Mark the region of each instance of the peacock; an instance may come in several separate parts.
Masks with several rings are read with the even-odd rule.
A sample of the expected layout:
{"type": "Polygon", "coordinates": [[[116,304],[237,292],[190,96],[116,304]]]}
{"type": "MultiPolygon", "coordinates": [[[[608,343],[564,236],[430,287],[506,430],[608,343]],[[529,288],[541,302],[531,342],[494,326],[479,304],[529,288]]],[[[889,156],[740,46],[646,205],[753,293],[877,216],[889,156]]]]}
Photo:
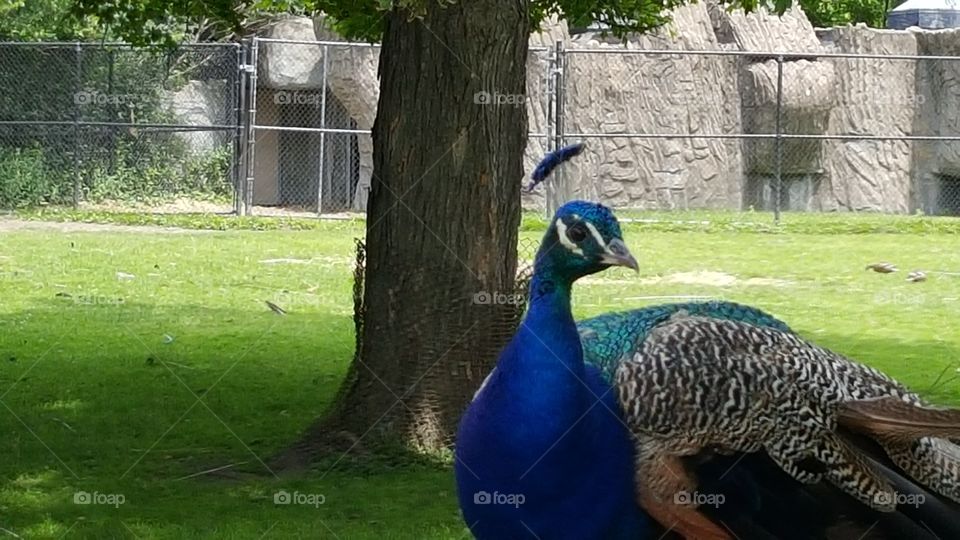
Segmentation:
{"type": "Polygon", "coordinates": [[[960,412],[929,407],[915,394],[884,374],[803,340],[778,319],[758,309],[727,301],[660,305],[600,316],[578,322],[586,363],[596,366],[618,394],[618,405],[636,445],[635,469],[638,503],[671,535],[695,539],[807,538],[960,538],[960,448],[949,440],[960,435],[960,412]]]}
{"type": "MultiPolygon", "coordinates": [[[[552,221],[536,258],[529,310],[523,324],[468,408],[458,433],[455,468],[461,511],[477,538],[550,538],[827,539],[960,538],[960,452],[952,440],[960,436],[960,412],[931,407],[892,378],[797,337],[783,322],[757,309],[728,302],[672,304],[604,315],[573,325],[569,304],[571,283],[614,264],[638,267],[623,245],[618,223],[607,208],[580,201],[563,206],[552,221]]],[[[563,160],[552,158],[545,172],[538,166],[541,179],[563,160]]]]}
{"type": "Polygon", "coordinates": [[[651,526],[635,502],[632,470],[634,455],[633,444],[617,408],[615,392],[598,368],[585,364],[578,332],[571,311],[571,289],[575,280],[616,265],[635,269],[639,266],[624,243],[618,222],[608,207],[583,201],[572,201],[557,209],[536,256],[525,317],[465,412],[457,433],[454,464],[459,504],[468,527],[478,539],[542,538],[599,539],[641,539],[651,526]]]}

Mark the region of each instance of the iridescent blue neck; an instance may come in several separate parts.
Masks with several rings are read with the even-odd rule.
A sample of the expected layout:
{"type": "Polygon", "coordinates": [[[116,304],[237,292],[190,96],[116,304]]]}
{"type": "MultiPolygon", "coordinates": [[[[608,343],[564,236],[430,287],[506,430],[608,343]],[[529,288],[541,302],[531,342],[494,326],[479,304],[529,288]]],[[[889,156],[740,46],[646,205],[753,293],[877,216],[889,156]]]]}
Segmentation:
{"type": "MultiPolygon", "coordinates": [[[[557,267],[550,258],[545,257],[538,259],[530,286],[530,299],[529,308],[522,325],[522,338],[527,344],[528,350],[527,361],[531,363],[543,363],[557,367],[562,364],[577,371],[581,370],[583,363],[578,334],[571,310],[571,294],[572,280],[556,271],[557,267]]],[[[561,369],[562,373],[570,369],[561,369]]]]}
{"type": "Polygon", "coordinates": [[[535,270],[530,285],[530,309],[532,310],[536,307],[551,305],[570,310],[570,304],[572,284],[570,280],[558,277],[551,266],[539,265],[535,270]]]}
{"type": "Polygon", "coordinates": [[[574,279],[568,276],[563,264],[558,258],[564,255],[562,247],[557,246],[556,231],[551,229],[546,234],[541,247],[535,257],[534,270],[530,286],[530,308],[533,309],[536,305],[546,303],[559,303],[566,306],[569,312],[571,290],[574,279]]]}

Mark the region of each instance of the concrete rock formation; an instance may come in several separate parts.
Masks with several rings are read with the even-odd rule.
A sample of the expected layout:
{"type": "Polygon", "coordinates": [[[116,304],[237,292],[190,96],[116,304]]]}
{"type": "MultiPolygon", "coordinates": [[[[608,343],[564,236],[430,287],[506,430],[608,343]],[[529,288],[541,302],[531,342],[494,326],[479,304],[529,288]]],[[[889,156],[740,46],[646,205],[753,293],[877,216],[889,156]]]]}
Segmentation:
{"type": "MultiPolygon", "coordinates": [[[[166,95],[166,100],[173,115],[183,124],[194,126],[227,125],[232,122],[228,117],[227,102],[228,89],[225,81],[219,80],[202,81],[190,80],[181,88],[166,95]]],[[[222,147],[228,141],[231,134],[225,131],[215,131],[199,130],[178,132],[177,136],[183,139],[193,153],[202,154],[214,151],[222,147]]]]}
{"type": "MultiPolygon", "coordinates": [[[[563,168],[550,184],[522,197],[526,208],[543,208],[573,197],[592,198],[616,207],[651,209],[722,208],[726,209],[769,208],[775,203],[774,178],[781,173],[780,206],[794,210],[960,213],[960,142],[929,142],[896,140],[907,135],[958,136],[960,127],[960,62],[823,56],[830,53],[886,55],[960,55],[960,31],[887,31],[858,26],[815,30],[799,7],[780,17],[762,12],[751,14],[725,10],[708,1],[674,9],[672,23],[655,33],[619,41],[591,31],[570,33],[564,21],[547,21],[542,31],[531,36],[527,105],[531,133],[525,161],[528,172],[552,145],[551,96],[554,75],[550,72],[552,48],[559,40],[565,49],[563,128],[567,143],[589,134],[585,155],[563,168]],[[785,139],[779,154],[772,138],[735,138],[741,134],[773,134],[779,124],[783,133],[835,137],[827,140],[785,139]],[[783,92],[778,96],[778,53],[803,53],[782,58],[783,92]],[[677,51],[717,51],[716,55],[677,55],[677,51]],[[638,55],[636,49],[664,51],[638,55]],[[748,55],[722,55],[737,50],[748,55]]],[[[327,127],[371,129],[378,99],[377,47],[328,46],[326,60],[321,46],[265,46],[260,57],[260,86],[270,91],[321,91],[325,61],[328,100],[342,118],[327,122],[327,127]]],[[[290,18],[276,23],[267,33],[271,37],[341,41],[321,19],[290,18]]],[[[358,135],[356,143],[360,173],[349,207],[363,209],[372,171],[372,145],[369,135],[358,135]]],[[[267,136],[257,143],[257,160],[280,152],[281,141],[267,136]]],[[[277,183],[276,165],[257,165],[257,183],[277,183]]]]}
{"type": "MultiPolygon", "coordinates": [[[[258,74],[258,85],[263,87],[286,90],[315,89],[321,87],[323,74],[321,50],[317,46],[266,42],[260,44],[258,74]]],[[[315,41],[314,24],[308,17],[290,17],[281,19],[269,26],[263,37],[277,39],[304,41],[315,41]]]]}
{"type": "MultiPolygon", "coordinates": [[[[906,141],[890,140],[832,140],[827,142],[828,150],[818,189],[813,193],[810,202],[812,208],[821,210],[880,211],[905,214],[917,207],[911,199],[913,184],[914,145],[906,141]]],[[[897,137],[914,133],[914,120],[918,113],[919,98],[916,80],[917,62],[869,58],[831,58],[837,77],[837,106],[830,112],[829,135],[848,136],[862,134],[897,137]]],[[[844,27],[820,33],[822,40],[830,52],[887,55],[895,54],[918,55],[914,36],[904,32],[873,30],[862,27],[844,27]]]]}
{"type": "Polygon", "coordinates": [[[670,50],[720,50],[720,44],[714,34],[705,4],[693,4],[675,10],[673,23],[655,34],[631,39],[625,45],[596,33],[583,33],[571,39],[567,56],[564,112],[566,133],[601,133],[608,137],[590,139],[585,154],[560,173],[574,178],[574,189],[561,198],[585,197],[615,206],[653,209],[698,208],[739,208],[742,198],[741,183],[728,180],[743,176],[743,160],[739,141],[732,139],[700,138],[639,138],[625,135],[641,133],[664,134],[735,134],[741,131],[740,99],[736,93],[737,64],[734,57],[671,55],[670,50]],[[663,55],[630,54],[631,49],[663,49],[663,55]],[[597,49],[608,51],[604,53],[588,52],[597,49]],[[623,54],[609,54],[626,48],[623,54]]]}

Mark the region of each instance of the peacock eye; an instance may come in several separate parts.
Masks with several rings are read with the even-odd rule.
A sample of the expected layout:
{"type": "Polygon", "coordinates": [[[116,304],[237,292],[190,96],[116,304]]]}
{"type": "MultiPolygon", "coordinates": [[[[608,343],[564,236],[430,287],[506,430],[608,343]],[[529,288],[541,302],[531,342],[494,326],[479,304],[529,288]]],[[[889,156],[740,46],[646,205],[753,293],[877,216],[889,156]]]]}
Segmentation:
{"type": "Polygon", "coordinates": [[[587,234],[587,230],[583,224],[578,222],[567,229],[567,236],[572,242],[578,243],[582,241],[586,238],[587,234]]]}

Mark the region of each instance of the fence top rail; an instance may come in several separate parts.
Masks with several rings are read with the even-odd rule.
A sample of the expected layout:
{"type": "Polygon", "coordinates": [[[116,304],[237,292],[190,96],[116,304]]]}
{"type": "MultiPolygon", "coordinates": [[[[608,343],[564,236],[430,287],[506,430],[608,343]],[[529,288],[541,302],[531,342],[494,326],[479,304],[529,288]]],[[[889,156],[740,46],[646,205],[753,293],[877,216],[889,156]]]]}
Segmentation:
{"type": "MultiPolygon", "coordinates": [[[[267,38],[258,36],[252,39],[259,42],[293,44],[316,45],[338,46],[349,47],[379,48],[383,45],[379,43],[372,43],[353,41],[314,40],[299,40],[279,38],[267,38]]],[[[534,52],[543,52],[550,51],[552,47],[542,46],[529,46],[528,50],[534,52]]]]}
{"type": "MultiPolygon", "coordinates": [[[[35,47],[42,47],[46,46],[61,47],[106,48],[125,48],[141,50],[151,50],[154,48],[147,46],[137,46],[129,43],[121,42],[94,42],[72,41],[0,41],[0,47],[14,46],[35,47]]],[[[173,50],[196,48],[239,48],[241,43],[235,42],[197,42],[193,43],[186,43],[176,46],[173,50]]]]}
{"type": "MultiPolygon", "coordinates": [[[[345,134],[368,135],[372,135],[372,130],[356,129],[328,128],[318,128],[291,126],[286,126],[263,124],[255,124],[251,126],[254,130],[273,131],[303,132],[312,133],[345,134]]],[[[542,139],[550,135],[546,133],[538,133],[532,132],[528,134],[528,138],[542,139]]],[[[0,122],[0,126],[2,126],[3,122],[0,122]]]]}
{"type": "Polygon", "coordinates": [[[254,124],[250,127],[255,130],[272,131],[304,132],[309,133],[349,134],[368,135],[372,135],[372,130],[354,129],[330,128],[319,128],[296,126],[287,126],[263,124],[254,124]]]}
{"type": "Polygon", "coordinates": [[[870,134],[854,135],[763,133],[705,133],[701,134],[681,133],[563,133],[564,140],[587,139],[624,138],[649,139],[708,139],[731,140],[753,140],[762,139],[802,140],[875,141],[918,141],[947,142],[960,141],[960,135],[949,136],[945,135],[874,135],[870,134]]]}
{"type": "Polygon", "coordinates": [[[166,130],[175,131],[209,131],[232,130],[239,129],[242,125],[220,124],[196,125],[188,124],[153,123],[139,123],[92,121],[79,120],[75,121],[69,120],[56,121],[52,120],[0,120],[0,127],[7,126],[68,127],[106,127],[166,130]]]}
{"type": "Polygon", "coordinates": [[[703,50],[638,49],[614,48],[599,48],[595,47],[583,48],[574,48],[568,47],[564,49],[564,54],[607,54],[630,55],[663,55],[757,57],[767,59],[797,60],[802,59],[814,60],[824,58],[873,59],[904,60],[937,60],[960,61],[960,56],[930,55],[906,55],[814,52],[766,51],[703,50]]]}
{"type": "Polygon", "coordinates": [[[382,45],[378,43],[371,43],[351,41],[316,40],[299,40],[276,38],[253,37],[254,41],[259,42],[310,45],[335,46],[347,47],[370,48],[378,48],[382,45]]]}

